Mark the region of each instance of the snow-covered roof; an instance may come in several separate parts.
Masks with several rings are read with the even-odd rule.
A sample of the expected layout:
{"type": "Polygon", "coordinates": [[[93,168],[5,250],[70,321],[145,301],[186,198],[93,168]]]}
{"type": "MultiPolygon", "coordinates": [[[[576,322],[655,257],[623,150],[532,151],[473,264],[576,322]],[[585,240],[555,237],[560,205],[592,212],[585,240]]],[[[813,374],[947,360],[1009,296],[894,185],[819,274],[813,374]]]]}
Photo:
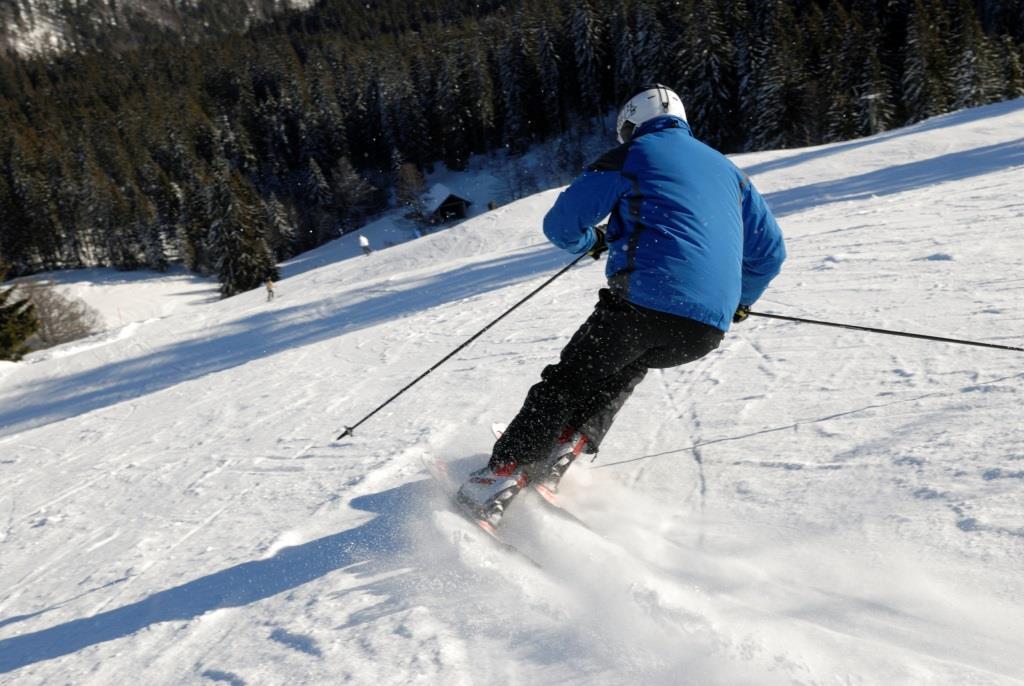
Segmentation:
{"type": "Polygon", "coordinates": [[[437,211],[440,207],[450,196],[455,195],[447,186],[441,183],[435,183],[424,196],[424,210],[427,215],[430,215],[437,211]]]}

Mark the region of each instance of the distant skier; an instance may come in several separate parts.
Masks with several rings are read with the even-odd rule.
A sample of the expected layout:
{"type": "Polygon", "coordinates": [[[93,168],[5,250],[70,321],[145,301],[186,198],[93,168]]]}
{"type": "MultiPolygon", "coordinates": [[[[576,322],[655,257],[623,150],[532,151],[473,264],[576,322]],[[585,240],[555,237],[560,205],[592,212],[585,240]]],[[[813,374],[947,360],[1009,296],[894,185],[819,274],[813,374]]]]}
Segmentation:
{"type": "Polygon", "coordinates": [[[360,234],[359,237],[359,245],[363,252],[363,254],[367,256],[371,254],[372,251],[368,239],[364,235],[360,234]]]}
{"type": "Polygon", "coordinates": [[[615,125],[620,145],[601,156],[560,195],[544,219],[543,231],[552,244],[576,254],[586,252],[596,259],[607,250],[608,288],[601,289],[594,311],[562,350],[559,361],[543,369],[540,381],[531,388],[520,411],[494,445],[488,465],[472,473],[459,490],[459,500],[481,518],[496,525],[510,500],[528,483],[552,490],[580,451],[595,453],[621,407],[650,368],[667,368],[694,361],[718,347],[731,322],[741,322],[780,269],[786,254],[781,231],[762,197],[747,178],[727,158],[693,137],[679,96],[667,87],[655,85],[644,88],[623,105],[615,125]],[[594,225],[610,213],[606,229],[594,225]]]}
{"type": "Polygon", "coordinates": [[[275,296],[275,285],[273,281],[270,277],[267,277],[265,281],[265,285],[267,293],[267,300],[268,302],[273,300],[275,296]]]}

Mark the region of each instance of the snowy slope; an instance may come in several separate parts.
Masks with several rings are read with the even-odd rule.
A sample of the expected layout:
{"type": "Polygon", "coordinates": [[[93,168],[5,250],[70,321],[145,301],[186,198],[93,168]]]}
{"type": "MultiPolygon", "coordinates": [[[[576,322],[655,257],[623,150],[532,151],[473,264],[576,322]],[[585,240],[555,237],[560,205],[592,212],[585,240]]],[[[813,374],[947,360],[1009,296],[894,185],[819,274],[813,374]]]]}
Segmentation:
{"type": "MultiPolygon", "coordinates": [[[[508,534],[546,564],[534,570],[493,549],[447,510],[420,463],[424,451],[444,455],[465,472],[490,450],[490,422],[509,420],[529,387],[590,310],[603,279],[599,265],[580,265],[340,443],[331,440],[571,259],[545,244],[537,226],[558,191],[548,191],[476,217],[455,228],[363,257],[288,270],[273,304],[258,291],[137,322],[92,345],[2,368],[0,383],[0,682],[22,684],[336,684],[1024,684],[1024,451],[1022,354],[752,319],[732,331],[718,351],[685,368],[652,372],[622,413],[596,462],[575,467],[565,480],[565,502],[598,533],[556,519],[525,498],[508,516],[508,534]]],[[[843,145],[738,157],[780,214],[791,257],[759,310],[1023,346],[1024,99],[934,119],[915,127],[843,145]]]]}
{"type": "Polygon", "coordinates": [[[192,275],[179,267],[162,274],[145,270],[126,272],[108,268],[66,270],[40,274],[14,281],[39,281],[51,284],[66,298],[82,301],[100,316],[100,329],[104,331],[116,330],[134,323],[181,313],[187,308],[212,302],[220,298],[217,280],[192,275]]]}

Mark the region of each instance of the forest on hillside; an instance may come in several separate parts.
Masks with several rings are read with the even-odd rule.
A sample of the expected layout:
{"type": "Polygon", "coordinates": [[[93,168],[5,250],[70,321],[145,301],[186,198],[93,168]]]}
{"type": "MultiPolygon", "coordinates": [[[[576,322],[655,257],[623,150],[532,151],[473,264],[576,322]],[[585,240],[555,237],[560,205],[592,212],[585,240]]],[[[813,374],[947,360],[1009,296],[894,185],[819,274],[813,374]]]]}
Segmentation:
{"type": "Polygon", "coordinates": [[[796,147],[869,135],[952,110],[1024,95],[1024,2],[987,0],[600,0],[492,2],[401,0],[361,3],[325,0],[309,11],[285,13],[243,34],[191,42],[155,38],[142,46],[27,58],[9,54],[0,59],[0,260],[12,277],[52,269],[96,266],[161,269],[178,262],[199,273],[219,275],[224,296],[258,286],[280,260],[357,229],[366,218],[396,202],[412,202],[402,188],[412,170],[428,170],[438,163],[462,169],[471,155],[502,149],[516,155],[537,141],[559,139],[559,164],[579,170],[578,132],[593,128],[641,83],[663,82],[681,93],[696,136],[725,152],[796,147]]]}

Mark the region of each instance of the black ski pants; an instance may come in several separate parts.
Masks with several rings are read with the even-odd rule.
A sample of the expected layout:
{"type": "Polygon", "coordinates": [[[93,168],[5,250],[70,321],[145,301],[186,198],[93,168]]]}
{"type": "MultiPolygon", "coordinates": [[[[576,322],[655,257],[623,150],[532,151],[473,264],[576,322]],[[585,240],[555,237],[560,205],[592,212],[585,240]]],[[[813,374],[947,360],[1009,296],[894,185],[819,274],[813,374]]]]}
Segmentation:
{"type": "Polygon", "coordinates": [[[559,362],[542,370],[541,380],[530,389],[522,408],[495,444],[490,463],[492,467],[511,462],[526,464],[546,458],[555,440],[568,427],[581,431],[588,439],[587,452],[596,452],[617,413],[650,368],[669,368],[699,359],[719,346],[724,334],[721,330],[698,321],[636,306],[607,289],[602,289],[593,312],[561,351],[559,362]]]}

